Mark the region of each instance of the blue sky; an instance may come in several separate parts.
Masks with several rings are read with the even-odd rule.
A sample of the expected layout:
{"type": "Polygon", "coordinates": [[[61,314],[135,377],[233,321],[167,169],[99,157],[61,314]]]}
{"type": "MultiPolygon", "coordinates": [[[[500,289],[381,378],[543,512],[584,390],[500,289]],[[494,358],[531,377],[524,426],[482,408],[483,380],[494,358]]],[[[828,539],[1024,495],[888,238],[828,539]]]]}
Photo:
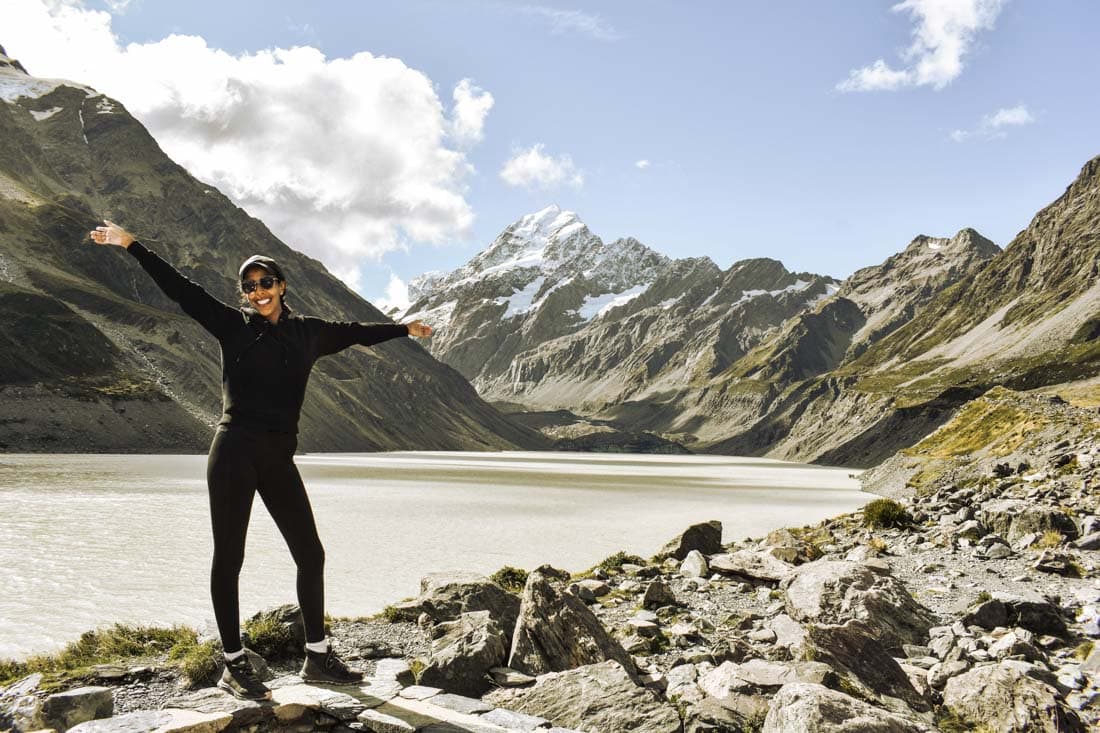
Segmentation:
{"type": "Polygon", "coordinates": [[[262,218],[292,246],[318,257],[377,303],[390,288],[425,271],[457,268],[517,218],[552,203],[574,211],[604,240],[630,235],[671,257],[708,256],[724,268],[747,257],[776,257],[790,269],[842,276],[887,258],[919,234],[949,236],[969,225],[1003,246],[1100,151],[1095,33],[1100,24],[1100,2],[1073,0],[1053,4],[1015,0],[788,2],[511,2],[484,0],[403,0],[399,2],[160,2],[156,0],[67,3],[69,13],[98,22],[100,47],[63,51],[93,34],[66,34],[54,8],[52,30],[32,17],[41,0],[9,0],[19,8],[15,23],[5,22],[0,42],[34,74],[76,78],[118,98],[153,131],[168,152],[262,218]],[[193,112],[213,95],[185,75],[225,80],[266,49],[316,48],[318,55],[283,62],[314,70],[300,76],[275,62],[237,86],[231,103],[193,112]],[[291,190],[241,172],[266,170],[293,179],[302,167],[314,169],[291,190]],[[170,103],[156,96],[153,81],[129,78],[139,66],[157,82],[172,77],[177,92],[170,103]],[[248,123],[270,130],[261,150],[248,147],[248,123]],[[211,139],[226,145],[217,165],[201,158],[211,139]],[[310,148],[335,123],[347,126],[327,147],[310,148]],[[384,81],[357,103],[358,79],[384,81]],[[362,52],[359,65],[342,71],[333,62],[362,52]],[[293,150],[284,172],[270,150],[293,150]],[[172,35],[191,38],[191,45],[164,41],[172,35]],[[339,83],[317,83],[331,71],[339,83]]]}

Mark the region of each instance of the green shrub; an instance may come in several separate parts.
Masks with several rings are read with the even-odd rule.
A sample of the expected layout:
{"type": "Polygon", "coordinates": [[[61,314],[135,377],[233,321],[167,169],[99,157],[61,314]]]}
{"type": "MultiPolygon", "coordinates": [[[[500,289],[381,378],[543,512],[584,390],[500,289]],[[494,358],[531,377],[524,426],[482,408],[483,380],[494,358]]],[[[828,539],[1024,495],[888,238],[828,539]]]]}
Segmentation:
{"type": "Polygon", "coordinates": [[[629,555],[623,551],[619,551],[613,555],[609,556],[599,563],[598,567],[607,572],[620,572],[623,564],[633,564],[645,566],[646,562],[643,558],[635,555],[629,555]]]}
{"type": "Polygon", "coordinates": [[[248,647],[266,659],[276,659],[298,651],[289,626],[271,615],[261,614],[246,621],[243,629],[247,635],[248,647]]]}
{"type": "Polygon", "coordinates": [[[181,643],[172,648],[169,653],[169,660],[177,661],[180,669],[192,687],[200,685],[213,677],[222,659],[220,642],[212,640],[203,642],[181,643]]]}
{"type": "Polygon", "coordinates": [[[863,509],[863,522],[864,526],[875,528],[888,528],[892,527],[903,528],[909,526],[912,522],[912,518],[901,504],[890,499],[881,498],[869,502],[863,509]]]}
{"type": "Polygon", "coordinates": [[[510,592],[515,593],[520,593],[525,586],[528,575],[527,571],[522,569],[509,566],[505,566],[490,576],[490,580],[510,592]]]}

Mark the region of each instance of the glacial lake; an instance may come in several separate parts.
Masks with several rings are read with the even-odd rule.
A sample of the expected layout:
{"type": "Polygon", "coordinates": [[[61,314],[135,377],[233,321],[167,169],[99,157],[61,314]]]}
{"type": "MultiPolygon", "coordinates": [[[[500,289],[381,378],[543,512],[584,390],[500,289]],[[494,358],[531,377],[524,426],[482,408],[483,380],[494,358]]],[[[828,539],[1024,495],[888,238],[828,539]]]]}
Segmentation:
{"type": "MultiPolygon", "coordinates": [[[[716,519],[724,523],[723,541],[760,536],[776,527],[805,525],[861,507],[872,496],[860,492],[852,471],[754,458],[522,452],[421,452],[306,454],[297,456],[326,550],[326,611],[337,616],[370,615],[419,591],[419,578],[430,572],[457,569],[490,574],[506,565],[531,569],[545,563],[572,571],[584,570],[619,550],[647,557],[691,524],[716,519]]],[[[204,455],[0,455],[0,658],[22,658],[32,653],[58,649],[87,630],[117,622],[147,625],[185,624],[213,628],[208,588],[211,551],[204,455]]],[[[259,496],[254,502],[240,592],[242,616],[295,599],[295,567],[259,496]]]]}

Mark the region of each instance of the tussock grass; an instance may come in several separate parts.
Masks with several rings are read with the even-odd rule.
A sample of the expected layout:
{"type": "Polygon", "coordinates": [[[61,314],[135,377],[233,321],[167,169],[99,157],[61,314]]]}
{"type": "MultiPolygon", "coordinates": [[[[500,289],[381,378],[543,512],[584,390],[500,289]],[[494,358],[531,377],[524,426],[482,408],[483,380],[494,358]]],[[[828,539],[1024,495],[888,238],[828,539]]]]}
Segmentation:
{"type": "Polygon", "coordinates": [[[881,498],[869,502],[863,509],[863,522],[864,526],[875,528],[903,528],[912,524],[912,518],[903,506],[899,503],[890,499],[881,498]]]}
{"type": "Polygon", "coordinates": [[[515,593],[519,593],[523,591],[527,580],[528,574],[526,570],[509,566],[504,566],[490,576],[490,580],[510,592],[515,593]]]}

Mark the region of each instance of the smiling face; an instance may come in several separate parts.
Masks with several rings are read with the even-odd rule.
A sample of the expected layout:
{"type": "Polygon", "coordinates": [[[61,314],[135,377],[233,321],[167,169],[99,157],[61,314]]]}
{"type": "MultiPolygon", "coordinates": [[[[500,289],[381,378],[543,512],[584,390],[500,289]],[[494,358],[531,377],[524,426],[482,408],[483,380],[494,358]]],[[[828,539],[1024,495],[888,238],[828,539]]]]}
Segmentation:
{"type": "Polygon", "coordinates": [[[282,298],[286,290],[286,282],[276,279],[269,290],[259,283],[263,278],[274,277],[266,269],[257,266],[248,269],[244,275],[242,282],[252,281],[257,283],[257,287],[252,292],[245,294],[252,307],[262,316],[273,322],[277,322],[282,310],[282,298]]]}

